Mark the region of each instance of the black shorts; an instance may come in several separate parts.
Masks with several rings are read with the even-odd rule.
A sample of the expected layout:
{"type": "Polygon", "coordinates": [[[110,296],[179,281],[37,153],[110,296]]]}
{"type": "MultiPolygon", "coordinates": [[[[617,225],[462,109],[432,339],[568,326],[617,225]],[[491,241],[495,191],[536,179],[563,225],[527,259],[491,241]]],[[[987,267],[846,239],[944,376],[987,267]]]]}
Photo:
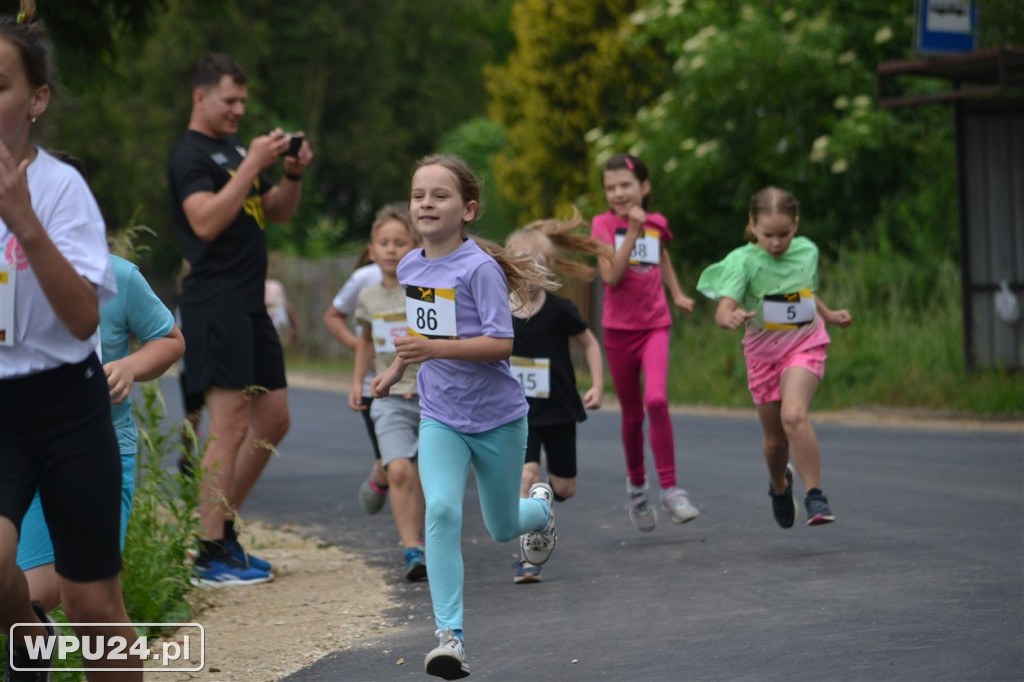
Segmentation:
{"type": "Polygon", "coordinates": [[[179,376],[180,391],[182,396],[184,413],[188,415],[201,411],[205,405],[205,397],[203,392],[190,393],[187,389],[186,376],[183,370],[179,376]]]}
{"type": "Polygon", "coordinates": [[[120,537],[121,513],[121,458],[111,416],[109,390],[104,370],[94,352],[86,360],[25,377],[0,382],[0,514],[10,519],[20,531],[22,519],[38,487],[45,517],[53,544],[57,574],[75,581],[94,581],[115,575],[121,571],[120,537]]]}
{"type": "Polygon", "coordinates": [[[184,360],[186,393],[203,393],[211,387],[230,389],[262,388],[270,391],[286,387],[283,350],[277,333],[266,311],[259,313],[206,312],[189,310],[182,312],[182,330],[186,345],[184,360]]]}
{"type": "Polygon", "coordinates": [[[576,423],[571,423],[547,426],[530,426],[528,432],[525,462],[539,463],[542,445],[546,455],[548,473],[561,478],[575,478],[577,474],[576,423]]]}

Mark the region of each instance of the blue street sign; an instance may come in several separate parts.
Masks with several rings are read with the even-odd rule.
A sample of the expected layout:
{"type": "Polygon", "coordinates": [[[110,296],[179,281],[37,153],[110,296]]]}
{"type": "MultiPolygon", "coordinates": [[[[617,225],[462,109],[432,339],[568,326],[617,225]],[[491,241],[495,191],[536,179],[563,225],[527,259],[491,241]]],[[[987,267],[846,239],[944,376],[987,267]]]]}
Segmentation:
{"type": "Polygon", "coordinates": [[[917,51],[924,54],[954,54],[971,52],[974,48],[974,37],[976,25],[976,9],[974,0],[918,0],[917,4],[918,16],[916,17],[917,51]]]}

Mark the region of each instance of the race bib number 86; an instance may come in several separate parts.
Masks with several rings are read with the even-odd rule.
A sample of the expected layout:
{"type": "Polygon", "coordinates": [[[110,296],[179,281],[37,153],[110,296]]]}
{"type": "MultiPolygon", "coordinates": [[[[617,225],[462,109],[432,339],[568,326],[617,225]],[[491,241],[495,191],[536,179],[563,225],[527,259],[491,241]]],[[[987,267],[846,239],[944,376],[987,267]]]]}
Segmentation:
{"type": "Polygon", "coordinates": [[[431,339],[457,339],[457,333],[454,289],[441,289],[408,285],[406,289],[406,315],[410,334],[431,339]]]}

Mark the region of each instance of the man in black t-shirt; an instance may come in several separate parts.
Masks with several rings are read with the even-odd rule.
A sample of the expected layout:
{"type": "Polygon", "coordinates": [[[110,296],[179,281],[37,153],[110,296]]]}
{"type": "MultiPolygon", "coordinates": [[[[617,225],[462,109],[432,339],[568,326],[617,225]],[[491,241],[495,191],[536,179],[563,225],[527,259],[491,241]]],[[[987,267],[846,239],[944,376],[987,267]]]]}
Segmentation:
{"type": "Polygon", "coordinates": [[[223,54],[210,54],[199,60],[192,77],[192,109],[187,131],[179,138],[168,159],[167,178],[177,231],[190,272],[183,281],[179,305],[186,348],[184,362],[186,391],[204,394],[209,416],[210,442],[202,458],[200,514],[202,536],[194,566],[199,582],[212,585],[260,583],[271,579],[270,564],[245,552],[238,543],[233,518],[266,466],[272,448],[282,440],[290,425],[282,348],[264,303],[264,282],[267,274],[266,223],[290,221],[301,198],[301,176],[314,156],[305,139],[294,155],[288,155],[291,138],[279,129],[253,139],[248,148],[236,137],[247,99],[247,76],[238,64],[223,54]],[[278,186],[265,173],[283,157],[283,176],[278,186]]]}

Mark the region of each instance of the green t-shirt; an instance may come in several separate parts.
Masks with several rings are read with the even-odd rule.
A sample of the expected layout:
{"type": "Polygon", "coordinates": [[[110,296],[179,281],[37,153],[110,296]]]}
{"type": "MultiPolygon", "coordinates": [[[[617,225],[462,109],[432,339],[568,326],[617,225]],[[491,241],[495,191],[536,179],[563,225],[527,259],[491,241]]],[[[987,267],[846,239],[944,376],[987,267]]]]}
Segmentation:
{"type": "Polygon", "coordinates": [[[755,244],[751,243],[733,250],[723,260],[709,266],[701,273],[696,289],[712,300],[725,297],[736,300],[743,309],[758,314],[747,323],[758,329],[785,329],[809,323],[814,319],[814,292],[817,286],[818,248],[810,239],[797,235],[784,255],[774,258],[755,244]]]}

